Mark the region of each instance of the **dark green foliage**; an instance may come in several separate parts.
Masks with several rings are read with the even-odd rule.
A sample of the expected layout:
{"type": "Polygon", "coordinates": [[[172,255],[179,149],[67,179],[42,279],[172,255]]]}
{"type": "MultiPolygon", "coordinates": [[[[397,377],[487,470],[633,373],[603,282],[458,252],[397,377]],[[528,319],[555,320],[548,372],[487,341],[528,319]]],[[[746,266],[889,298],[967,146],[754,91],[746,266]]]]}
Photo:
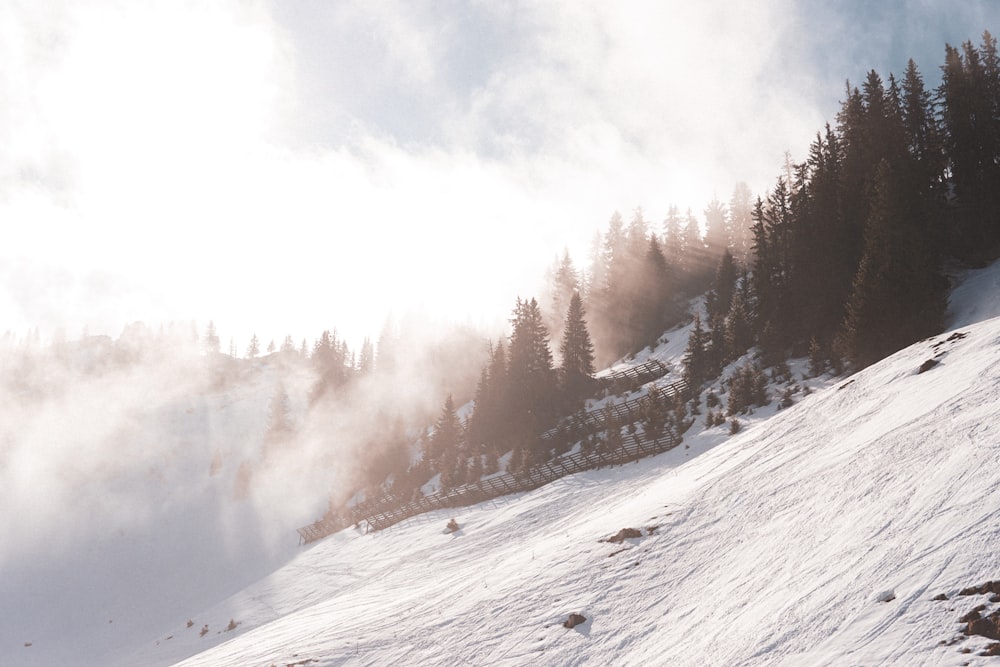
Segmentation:
{"type": "Polygon", "coordinates": [[[730,311],[735,290],[738,273],[733,256],[729,251],[725,250],[720,259],[711,288],[706,294],[706,313],[710,321],[718,317],[724,318],[730,311]]]}
{"type": "Polygon", "coordinates": [[[564,249],[563,255],[552,266],[546,275],[548,288],[543,302],[546,327],[555,338],[561,338],[564,333],[564,317],[568,309],[573,295],[580,293],[581,287],[579,274],[574,265],[568,250],[564,249]]]}
{"type": "Polygon", "coordinates": [[[655,439],[660,437],[664,432],[670,420],[671,403],[659,390],[654,387],[640,400],[640,419],[644,433],[647,437],[655,439]]]}
{"type": "Polygon", "coordinates": [[[786,387],[783,391],[781,399],[778,404],[778,410],[785,409],[792,406],[794,403],[794,394],[796,389],[792,387],[786,387]]]}
{"type": "Polygon", "coordinates": [[[599,363],[606,364],[627,354],[636,352],[655,341],[667,326],[677,321],[679,314],[673,300],[677,291],[677,272],[670,264],[658,239],[650,233],[641,211],[637,210],[627,230],[617,212],[612,218],[599,250],[594,256],[588,300],[599,363]]]}
{"type": "Polygon", "coordinates": [[[913,342],[939,331],[943,324],[945,284],[937,273],[939,262],[934,248],[930,243],[920,204],[907,180],[909,173],[900,173],[883,160],[875,176],[873,199],[865,232],[864,252],[847,306],[847,314],[837,348],[859,369],[913,342]]]}
{"type": "Polygon", "coordinates": [[[683,372],[690,391],[696,394],[703,383],[708,379],[709,363],[707,352],[707,337],[702,325],[700,315],[696,314],[693,321],[693,326],[689,335],[688,343],[683,360],[683,372]]]}
{"type": "Polygon", "coordinates": [[[432,467],[439,470],[444,474],[446,470],[452,474],[463,447],[463,435],[462,428],[456,413],[452,397],[448,395],[431,437],[426,443],[424,458],[432,467]]]}
{"type": "Polygon", "coordinates": [[[543,323],[541,313],[535,298],[529,301],[518,299],[513,316],[507,368],[506,417],[509,421],[505,429],[510,438],[526,447],[529,454],[536,436],[554,423],[558,413],[558,397],[556,375],[549,346],[548,333],[543,323]]]}
{"type": "Polygon", "coordinates": [[[510,391],[505,348],[501,339],[491,350],[490,361],[482,370],[474,401],[475,408],[470,418],[468,438],[473,447],[492,453],[495,458],[508,450],[512,442],[507,430],[509,409],[508,398],[510,391]]]}
{"type": "Polygon", "coordinates": [[[584,318],[585,314],[579,293],[574,293],[570,299],[563,330],[563,335],[560,347],[560,353],[562,360],[561,377],[563,391],[570,405],[574,405],[591,393],[593,386],[594,362],[594,350],[584,318]]]}
{"type": "Polygon", "coordinates": [[[332,390],[342,387],[350,380],[353,370],[353,364],[349,362],[350,353],[346,343],[338,340],[336,331],[325,330],[314,344],[312,355],[310,359],[318,377],[311,396],[311,401],[315,402],[332,390]]]}
{"type": "Polygon", "coordinates": [[[821,375],[826,369],[827,364],[826,357],[822,347],[815,336],[810,340],[809,351],[809,362],[810,374],[815,377],[821,375]]]}
{"type": "Polygon", "coordinates": [[[973,260],[987,259],[995,254],[1000,236],[1000,147],[1000,60],[995,39],[988,31],[983,34],[981,47],[977,49],[969,40],[960,49],[946,45],[945,63],[942,67],[942,82],[938,90],[948,163],[955,199],[954,221],[960,229],[956,250],[973,260]]]}
{"type": "Polygon", "coordinates": [[[731,307],[725,321],[724,337],[726,348],[726,359],[735,359],[744,354],[754,343],[754,334],[756,301],[753,296],[752,284],[748,274],[744,272],[737,280],[737,286],[733,295],[731,307]]]}
{"type": "Polygon", "coordinates": [[[728,415],[748,412],[750,408],[767,405],[769,401],[767,394],[767,377],[759,366],[748,361],[742,366],[736,369],[728,381],[729,386],[728,415]]]}
{"type": "Polygon", "coordinates": [[[706,406],[709,408],[714,408],[719,406],[720,402],[718,396],[714,390],[710,390],[706,397],[706,406]]]}

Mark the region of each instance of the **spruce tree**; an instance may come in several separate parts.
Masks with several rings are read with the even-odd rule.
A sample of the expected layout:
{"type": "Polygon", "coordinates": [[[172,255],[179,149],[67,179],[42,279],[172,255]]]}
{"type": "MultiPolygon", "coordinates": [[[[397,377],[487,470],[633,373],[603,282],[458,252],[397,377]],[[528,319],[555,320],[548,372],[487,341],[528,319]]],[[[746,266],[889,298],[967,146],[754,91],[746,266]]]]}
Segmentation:
{"type": "Polygon", "coordinates": [[[508,368],[508,406],[511,428],[515,439],[524,443],[533,442],[535,437],[553,422],[556,415],[557,382],[548,337],[537,302],[533,297],[530,301],[518,299],[512,320],[513,330],[510,338],[508,368]]]}
{"type": "Polygon", "coordinates": [[[586,324],[582,301],[578,293],[574,293],[570,300],[563,329],[563,336],[560,345],[560,352],[562,359],[562,375],[563,390],[569,402],[574,404],[589,394],[593,384],[594,362],[594,350],[586,324]]]}
{"type": "Polygon", "coordinates": [[[445,464],[453,464],[460,454],[462,429],[454,405],[452,396],[449,394],[445,402],[430,439],[426,441],[424,460],[430,464],[431,468],[444,472],[445,464]]]}
{"type": "Polygon", "coordinates": [[[257,334],[253,334],[248,345],[246,353],[246,359],[253,359],[257,357],[260,351],[259,341],[256,335],[257,334]]]}
{"type": "Polygon", "coordinates": [[[708,361],[706,352],[707,338],[702,323],[700,315],[696,313],[693,320],[693,326],[689,335],[687,347],[683,358],[684,378],[688,385],[689,392],[694,396],[698,393],[702,385],[708,378],[708,361]]]}

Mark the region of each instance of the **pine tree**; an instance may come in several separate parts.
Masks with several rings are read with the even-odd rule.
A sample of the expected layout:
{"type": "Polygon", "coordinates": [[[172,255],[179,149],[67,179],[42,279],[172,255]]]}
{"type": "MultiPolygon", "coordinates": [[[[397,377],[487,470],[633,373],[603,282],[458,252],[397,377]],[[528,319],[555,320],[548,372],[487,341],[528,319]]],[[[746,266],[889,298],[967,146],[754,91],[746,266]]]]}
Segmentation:
{"type": "Polygon", "coordinates": [[[510,339],[508,367],[509,392],[508,397],[512,431],[516,440],[528,442],[551,424],[555,417],[556,401],[556,376],[548,343],[548,336],[537,301],[533,298],[529,301],[517,300],[512,322],[513,330],[510,339]]]}
{"type": "Polygon", "coordinates": [[[544,312],[549,314],[546,320],[546,326],[554,336],[562,336],[563,322],[559,319],[566,310],[573,295],[579,292],[581,288],[579,275],[566,248],[561,256],[549,270],[548,281],[548,292],[544,312]]]}
{"type": "Polygon", "coordinates": [[[696,395],[702,385],[708,378],[708,362],[706,352],[707,337],[703,328],[700,314],[695,314],[693,321],[693,326],[689,335],[687,347],[683,358],[684,378],[687,383],[689,392],[696,395]]]}
{"type": "Polygon", "coordinates": [[[566,316],[560,348],[562,363],[561,375],[564,393],[572,405],[589,394],[592,388],[594,368],[594,350],[586,324],[582,301],[578,293],[574,293],[570,300],[566,316]]]}
{"type": "Polygon", "coordinates": [[[375,360],[374,347],[369,337],[366,336],[363,341],[358,364],[358,371],[362,374],[366,375],[372,373],[375,367],[375,360]]]}
{"type": "Polygon", "coordinates": [[[710,321],[718,317],[726,317],[730,309],[736,284],[737,272],[733,256],[729,251],[725,250],[722,255],[717,267],[714,280],[710,289],[706,294],[706,311],[710,321]]]}
{"type": "Polygon", "coordinates": [[[920,204],[919,191],[915,190],[905,164],[895,170],[887,160],[882,160],[876,173],[869,218],[866,228],[864,252],[847,306],[847,315],[838,342],[838,351],[849,359],[856,368],[861,368],[917,340],[941,329],[944,310],[944,282],[938,273],[938,262],[934,248],[929,245],[930,237],[920,204]]]}
{"type": "Polygon", "coordinates": [[[260,351],[258,338],[257,338],[256,334],[253,334],[250,340],[246,353],[246,359],[253,359],[257,357],[260,351]]]}
{"type": "Polygon", "coordinates": [[[725,341],[727,354],[725,356],[731,359],[736,359],[745,353],[753,344],[755,302],[752,292],[751,279],[745,270],[737,280],[737,287],[734,293],[730,310],[725,322],[725,341]]]}
{"type": "Polygon", "coordinates": [[[736,264],[743,268],[748,268],[753,260],[753,239],[751,230],[753,225],[752,213],[753,207],[753,196],[746,183],[740,181],[735,188],[729,202],[727,220],[727,234],[731,241],[731,250],[736,264]]]}
{"type": "MultiPolygon", "coordinates": [[[[426,447],[424,458],[430,465],[432,470],[436,469],[444,473],[444,464],[452,462],[460,456],[462,429],[454,406],[453,397],[449,394],[444,404],[440,415],[430,439],[425,442],[426,447]]],[[[454,472],[452,467],[449,473],[454,472]]]]}
{"type": "Polygon", "coordinates": [[[210,320],[206,328],[204,339],[204,348],[207,353],[218,353],[220,346],[220,340],[213,321],[210,320]]]}
{"type": "Polygon", "coordinates": [[[732,243],[727,222],[727,213],[725,207],[715,196],[704,211],[706,227],[705,242],[709,259],[715,259],[730,250],[732,243]]]}

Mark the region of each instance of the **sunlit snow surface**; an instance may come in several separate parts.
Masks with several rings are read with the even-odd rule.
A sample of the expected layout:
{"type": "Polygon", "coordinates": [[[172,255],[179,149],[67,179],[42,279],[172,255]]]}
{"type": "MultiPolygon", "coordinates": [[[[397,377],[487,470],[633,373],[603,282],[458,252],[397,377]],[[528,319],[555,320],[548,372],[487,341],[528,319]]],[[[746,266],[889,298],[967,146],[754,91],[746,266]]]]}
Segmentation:
{"type": "MultiPolygon", "coordinates": [[[[977,321],[1000,314],[999,266],[972,274],[952,298],[950,320],[963,339],[948,333],[923,341],[848,379],[811,381],[817,390],[788,410],[763,409],[745,420],[746,430],[731,438],[725,426],[703,431],[700,420],[680,448],[637,463],[570,476],[535,491],[449,512],[430,513],[372,535],[351,529],[299,550],[282,568],[213,606],[180,614],[164,627],[150,623],[116,639],[112,631],[67,636],[89,655],[102,645],[109,663],[127,665],[521,665],[936,665],[991,664],[976,654],[988,641],[976,637],[948,645],[959,633],[958,617],[985,599],[954,596],[959,589],[1000,577],[1000,319],[977,321]],[[600,541],[629,526],[644,535],[617,545],[600,541]],[[570,630],[561,625],[570,613],[583,614],[588,621],[570,630]],[[940,363],[921,375],[916,370],[931,357],[940,363]],[[453,516],[462,528],[451,535],[443,530],[453,516]]],[[[7,642],[0,651],[2,664],[37,664],[60,634],[49,629],[33,647],[7,642]]],[[[172,524],[163,528],[161,563],[185,562],[186,533],[172,524]]],[[[166,587],[152,580],[134,595],[164,596],[166,587]]],[[[673,355],[684,348],[669,334],[673,355]]]]}

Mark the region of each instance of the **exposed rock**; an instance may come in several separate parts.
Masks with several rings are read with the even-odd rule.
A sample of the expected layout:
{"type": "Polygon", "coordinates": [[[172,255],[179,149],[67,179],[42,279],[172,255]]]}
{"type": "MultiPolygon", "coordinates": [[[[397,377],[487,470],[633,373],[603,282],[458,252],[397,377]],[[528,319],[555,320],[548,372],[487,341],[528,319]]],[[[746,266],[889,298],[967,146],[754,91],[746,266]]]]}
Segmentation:
{"type": "Polygon", "coordinates": [[[966,614],[962,616],[959,620],[960,623],[969,623],[976,620],[982,618],[980,611],[985,610],[985,605],[980,605],[975,608],[966,614]]]}
{"type": "Polygon", "coordinates": [[[947,594],[941,593],[932,598],[933,601],[944,601],[948,600],[947,594]]]}
{"type": "Polygon", "coordinates": [[[602,541],[610,543],[620,543],[629,538],[637,538],[642,537],[642,532],[633,528],[623,528],[616,534],[602,541]]]}
{"type": "Polygon", "coordinates": [[[563,624],[563,627],[571,629],[587,621],[586,617],[576,613],[571,613],[563,624]]]}
{"type": "Polygon", "coordinates": [[[928,359],[922,363],[918,370],[918,374],[923,373],[931,369],[940,363],[937,359],[928,359]]]}
{"type": "Polygon", "coordinates": [[[994,614],[989,617],[976,619],[969,622],[964,634],[982,636],[991,639],[1000,640],[1000,616],[994,614]]]}
{"type": "Polygon", "coordinates": [[[970,587],[963,589],[959,592],[959,595],[964,596],[992,593],[996,594],[1000,594],[1000,581],[991,581],[976,587],[970,587]]]}

